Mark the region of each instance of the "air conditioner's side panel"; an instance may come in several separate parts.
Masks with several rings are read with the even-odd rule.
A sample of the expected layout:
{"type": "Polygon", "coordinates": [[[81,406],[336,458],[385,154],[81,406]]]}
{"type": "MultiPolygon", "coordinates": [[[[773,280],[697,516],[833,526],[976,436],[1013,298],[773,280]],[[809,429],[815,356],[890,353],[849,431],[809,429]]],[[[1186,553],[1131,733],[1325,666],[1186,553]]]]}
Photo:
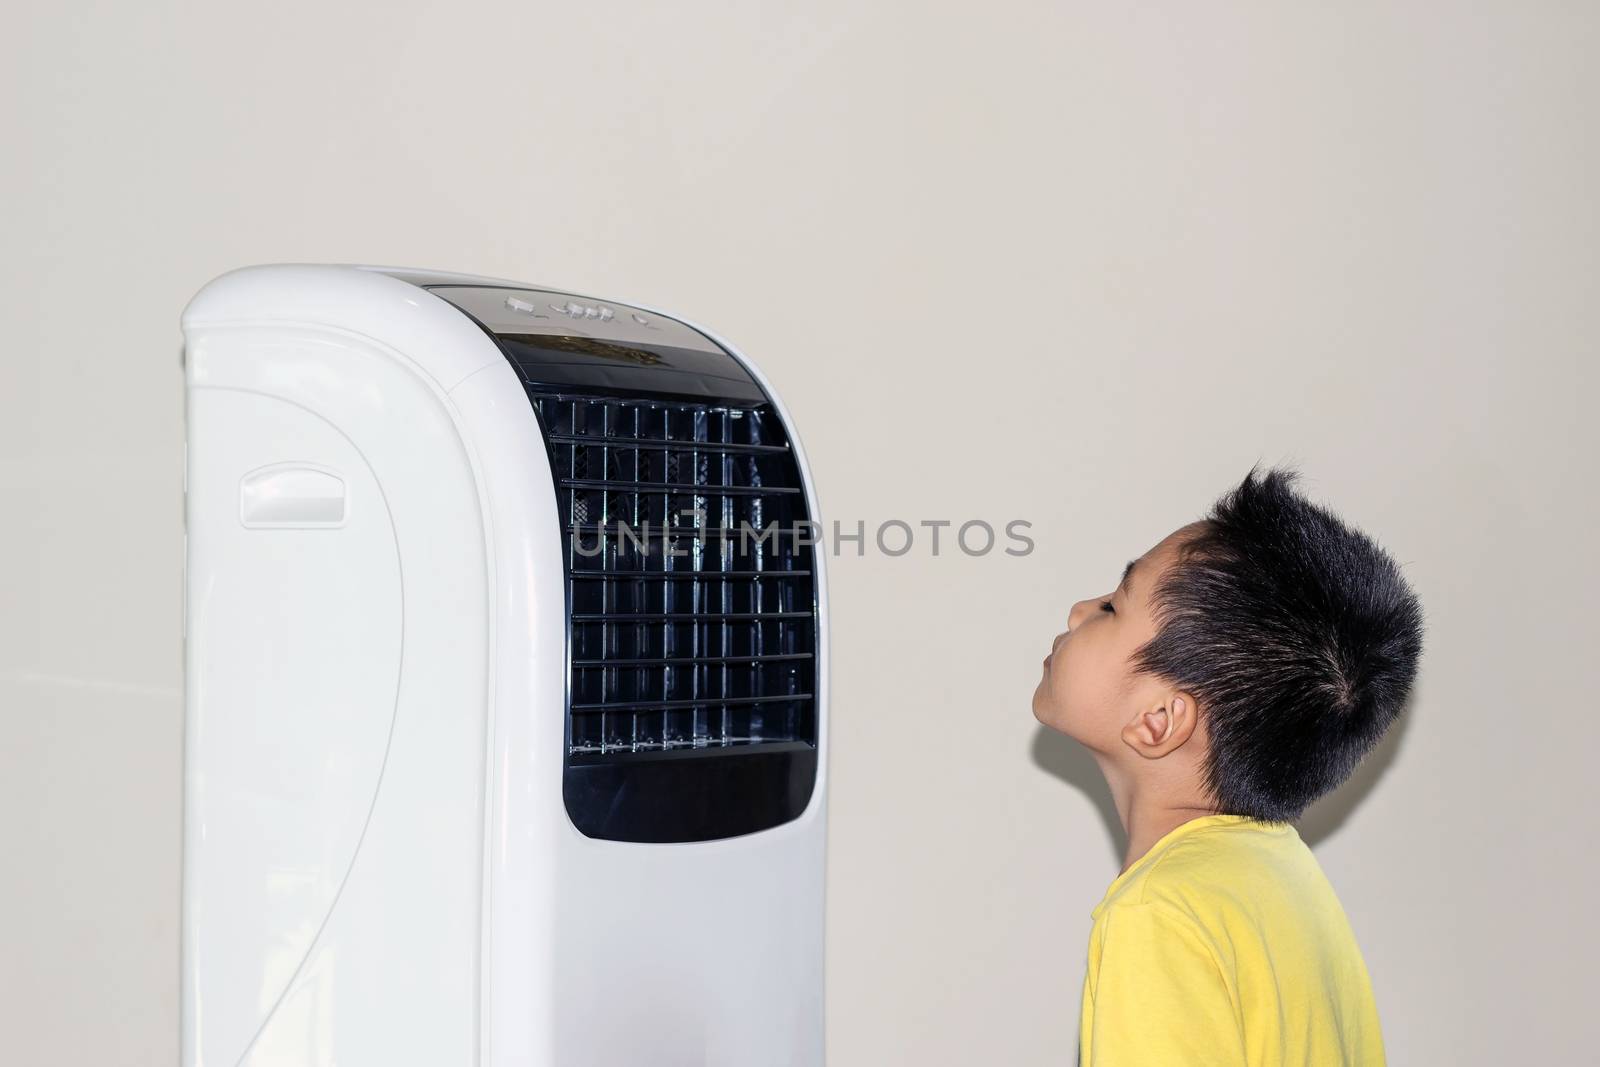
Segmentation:
{"type": "Polygon", "coordinates": [[[474,466],[441,388],[401,354],[343,330],[258,323],[189,325],[187,355],[189,382],[183,1049],[186,1066],[472,1064],[478,1061],[489,564],[474,466]]]}
{"type": "Polygon", "coordinates": [[[380,488],[359,451],[326,420],[277,397],[232,389],[202,389],[191,398],[190,541],[190,792],[196,885],[192,950],[197,974],[215,983],[216,994],[205,998],[203,1062],[236,1062],[288,987],[353,862],[377,789],[395,709],[401,662],[400,572],[393,525],[380,488]],[[339,523],[256,526],[250,484],[272,486],[257,474],[289,460],[306,470],[312,460],[341,486],[339,523]]]}

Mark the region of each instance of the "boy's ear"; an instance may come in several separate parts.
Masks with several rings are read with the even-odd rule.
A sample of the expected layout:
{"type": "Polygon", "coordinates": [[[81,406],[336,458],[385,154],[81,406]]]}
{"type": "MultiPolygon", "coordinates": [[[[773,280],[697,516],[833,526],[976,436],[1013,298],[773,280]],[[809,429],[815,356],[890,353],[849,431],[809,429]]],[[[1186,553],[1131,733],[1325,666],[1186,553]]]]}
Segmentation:
{"type": "Polygon", "coordinates": [[[1197,723],[1196,704],[1192,694],[1184,691],[1172,693],[1164,703],[1141,711],[1122,731],[1121,736],[1125,743],[1140,755],[1150,759],[1159,758],[1180,747],[1193,735],[1197,723]]]}

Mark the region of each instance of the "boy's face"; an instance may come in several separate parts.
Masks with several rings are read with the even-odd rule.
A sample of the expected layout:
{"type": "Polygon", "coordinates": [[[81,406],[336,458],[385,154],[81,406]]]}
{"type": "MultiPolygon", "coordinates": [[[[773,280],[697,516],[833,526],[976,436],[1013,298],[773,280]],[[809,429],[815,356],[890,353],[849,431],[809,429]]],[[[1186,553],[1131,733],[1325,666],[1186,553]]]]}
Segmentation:
{"type": "Polygon", "coordinates": [[[1157,632],[1148,600],[1162,574],[1176,561],[1177,547],[1193,532],[1187,526],[1175,531],[1135,561],[1115,591],[1078,602],[1069,609],[1068,630],[1055,638],[1032,701],[1034,715],[1041,722],[1069,736],[1094,751],[1110,755],[1124,751],[1123,729],[1144,713],[1163,704],[1173,690],[1170,685],[1150,676],[1131,677],[1129,658],[1157,632]]]}

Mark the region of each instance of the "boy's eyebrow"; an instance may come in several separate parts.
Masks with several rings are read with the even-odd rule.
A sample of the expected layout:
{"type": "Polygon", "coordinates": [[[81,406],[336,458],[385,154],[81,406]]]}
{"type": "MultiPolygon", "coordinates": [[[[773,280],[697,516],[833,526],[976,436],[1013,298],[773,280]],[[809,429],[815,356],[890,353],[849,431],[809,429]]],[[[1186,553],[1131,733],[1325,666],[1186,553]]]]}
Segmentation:
{"type": "Polygon", "coordinates": [[[1125,567],[1118,589],[1122,590],[1126,596],[1130,596],[1131,592],[1128,585],[1130,577],[1136,566],[1137,560],[1130,560],[1125,567]]]}

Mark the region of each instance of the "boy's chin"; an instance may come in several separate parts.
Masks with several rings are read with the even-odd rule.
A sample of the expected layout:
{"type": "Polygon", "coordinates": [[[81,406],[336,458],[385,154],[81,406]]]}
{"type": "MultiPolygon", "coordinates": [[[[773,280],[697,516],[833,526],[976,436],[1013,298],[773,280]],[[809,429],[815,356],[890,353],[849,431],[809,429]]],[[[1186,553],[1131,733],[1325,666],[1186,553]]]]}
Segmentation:
{"type": "Polygon", "coordinates": [[[1042,699],[1036,694],[1033,706],[1034,717],[1043,725],[1088,749],[1095,750],[1096,747],[1081,728],[1082,724],[1074,722],[1063,710],[1042,699]]]}
{"type": "Polygon", "coordinates": [[[1036,720],[1045,726],[1076,740],[1059,708],[1054,707],[1048,698],[1042,683],[1032,699],[1032,710],[1036,720]]]}

